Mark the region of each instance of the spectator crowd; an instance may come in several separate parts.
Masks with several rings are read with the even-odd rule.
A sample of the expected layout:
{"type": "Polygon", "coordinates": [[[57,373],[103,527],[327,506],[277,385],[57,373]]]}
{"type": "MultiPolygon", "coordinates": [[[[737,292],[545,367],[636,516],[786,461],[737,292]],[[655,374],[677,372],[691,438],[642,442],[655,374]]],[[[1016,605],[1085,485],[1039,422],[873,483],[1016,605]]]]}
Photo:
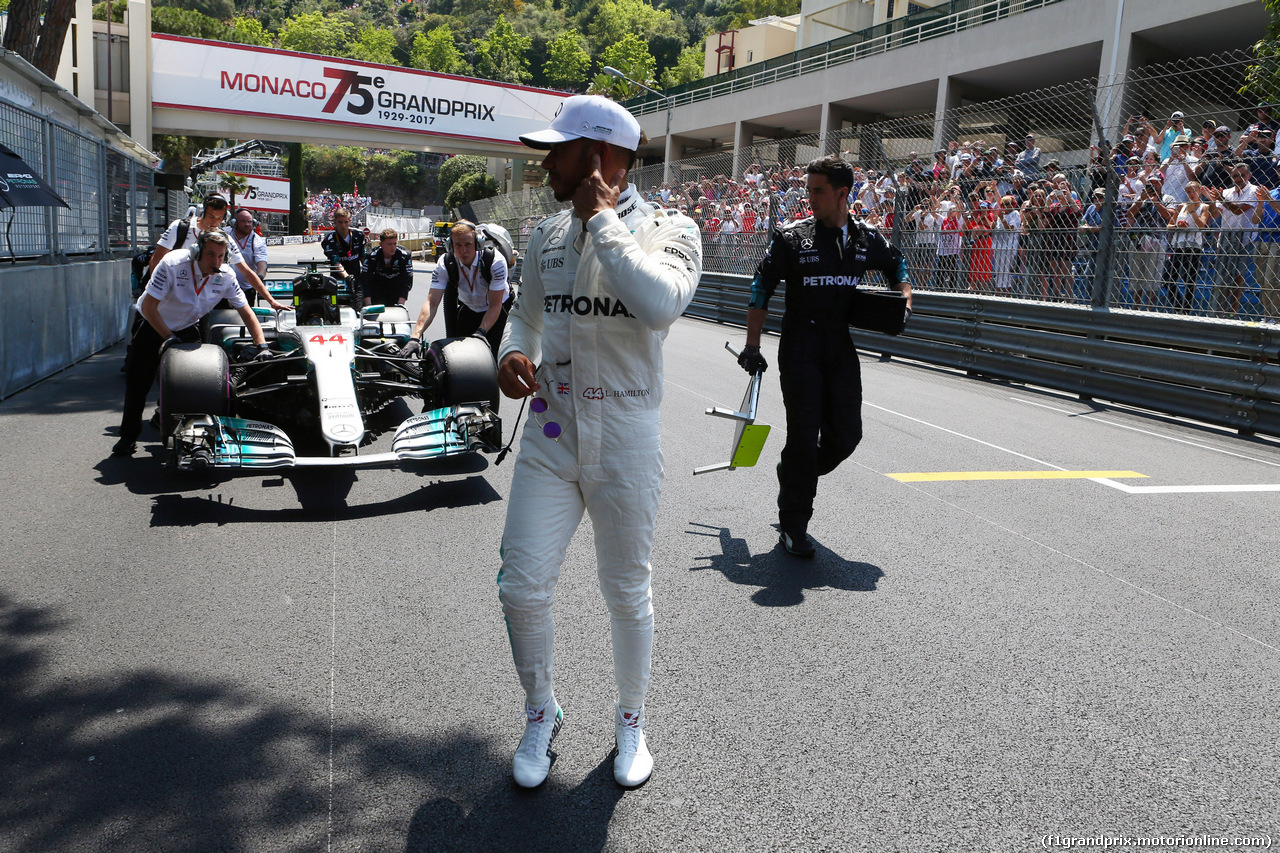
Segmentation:
{"type": "Polygon", "coordinates": [[[332,228],[332,215],[339,208],[344,208],[350,212],[354,222],[362,223],[365,210],[369,207],[378,203],[369,197],[351,193],[334,193],[327,188],[321,192],[308,194],[306,202],[308,221],[323,229],[332,228]]]}
{"type": "MultiPolygon", "coordinates": [[[[928,158],[912,153],[904,169],[882,172],[856,167],[850,214],[897,236],[917,288],[1065,301],[1088,301],[1098,263],[1109,175],[1114,174],[1111,279],[1114,304],[1234,317],[1256,313],[1269,322],[1280,321],[1280,170],[1274,145],[1280,126],[1270,104],[1259,104],[1254,123],[1236,130],[1209,117],[1194,128],[1181,110],[1157,124],[1140,115],[1130,118],[1118,143],[1092,146],[1086,167],[1065,168],[1029,134],[1021,142],[954,141],[928,158]],[[1256,284],[1256,310],[1248,303],[1256,284]]],[[[802,165],[751,163],[738,180],[723,174],[661,185],[647,193],[651,202],[689,214],[704,232],[705,266],[709,271],[751,274],[766,244],[771,223],[786,224],[810,215],[802,165]]]]}

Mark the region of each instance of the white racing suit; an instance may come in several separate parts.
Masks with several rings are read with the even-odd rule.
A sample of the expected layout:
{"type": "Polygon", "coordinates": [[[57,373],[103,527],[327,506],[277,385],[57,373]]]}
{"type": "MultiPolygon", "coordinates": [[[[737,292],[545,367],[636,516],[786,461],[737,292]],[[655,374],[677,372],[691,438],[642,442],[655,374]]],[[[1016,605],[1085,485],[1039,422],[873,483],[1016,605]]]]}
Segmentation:
{"type": "Polygon", "coordinates": [[[584,226],[570,208],[543,221],[533,232],[526,253],[522,288],[504,334],[499,358],[520,351],[537,366],[538,396],[549,404],[546,413],[529,417],[522,435],[509,498],[498,585],[517,671],[530,705],[539,706],[552,697],[553,624],[552,596],[566,550],[586,508],[593,522],[599,582],[610,614],[615,674],[621,708],[640,709],[648,686],[653,634],[649,560],[662,479],[659,414],[662,391],[662,344],[668,329],[692,299],[701,271],[701,239],[696,225],[686,216],[652,207],[630,186],[620,196],[616,210],[602,210],[587,223],[585,240],[575,248],[584,226]],[[564,428],[558,442],[545,436],[542,425],[554,422],[564,428]]]}

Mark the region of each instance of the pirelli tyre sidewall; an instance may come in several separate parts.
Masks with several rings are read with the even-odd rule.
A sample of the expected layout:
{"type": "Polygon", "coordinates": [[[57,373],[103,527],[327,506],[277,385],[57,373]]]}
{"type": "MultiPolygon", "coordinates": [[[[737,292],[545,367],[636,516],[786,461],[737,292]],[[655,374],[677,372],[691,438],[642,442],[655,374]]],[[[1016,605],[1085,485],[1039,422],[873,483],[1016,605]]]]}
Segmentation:
{"type": "Polygon", "coordinates": [[[439,375],[441,405],[448,406],[476,403],[491,404],[497,400],[498,390],[496,365],[490,348],[485,342],[473,337],[435,341],[429,349],[427,355],[432,371],[439,375]]]}
{"type": "Polygon", "coordinates": [[[231,404],[230,400],[229,361],[226,352],[219,345],[190,343],[170,345],[162,357],[159,369],[159,406],[163,435],[167,438],[174,426],[173,414],[205,414],[223,417],[230,415],[231,404]]]}

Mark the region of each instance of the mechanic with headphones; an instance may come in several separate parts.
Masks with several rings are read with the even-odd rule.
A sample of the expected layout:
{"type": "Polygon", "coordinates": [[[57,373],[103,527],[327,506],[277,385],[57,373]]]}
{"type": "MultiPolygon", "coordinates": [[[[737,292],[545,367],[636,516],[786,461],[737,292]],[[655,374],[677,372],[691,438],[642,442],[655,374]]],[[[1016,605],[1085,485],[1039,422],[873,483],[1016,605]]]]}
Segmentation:
{"type": "MultiPolygon", "coordinates": [[[[259,279],[264,279],[268,268],[268,250],[265,240],[256,230],[256,222],[251,210],[241,207],[236,212],[233,218],[233,225],[223,228],[240,252],[245,262],[257,275],[259,279]]],[[[238,266],[234,270],[248,305],[253,306],[256,300],[256,293],[252,283],[238,266]]]]}
{"type": "Polygon", "coordinates": [[[451,230],[451,250],[436,264],[427,301],[420,312],[411,337],[400,354],[410,358],[420,352],[422,337],[431,324],[448,288],[452,287],[457,291],[458,301],[451,337],[463,337],[477,333],[485,338],[496,358],[512,299],[507,279],[508,271],[505,258],[490,245],[477,252],[478,230],[476,224],[460,219],[451,230]]]}
{"type": "Polygon", "coordinates": [[[136,309],[146,321],[138,327],[131,341],[126,366],[126,385],[124,405],[118,440],[112,448],[113,455],[130,456],[135,452],[146,401],[164,350],[174,342],[199,342],[198,326],[202,318],[223,298],[237,310],[257,348],[244,351],[253,361],[272,358],[263,332],[230,266],[225,262],[232,242],[222,231],[215,228],[201,232],[190,250],[169,252],[156,266],[143,294],[137,299],[136,309]]]}
{"type": "MultiPolygon", "coordinates": [[[[226,198],[218,193],[212,193],[204,198],[202,214],[199,219],[175,220],[157,242],[157,247],[151,259],[149,268],[152,276],[160,261],[167,253],[176,248],[191,248],[200,234],[212,230],[220,230],[228,205],[226,198]]],[[[256,271],[249,266],[233,241],[229,246],[227,261],[257,292],[273,310],[287,310],[290,306],[273,298],[256,271]]]]}

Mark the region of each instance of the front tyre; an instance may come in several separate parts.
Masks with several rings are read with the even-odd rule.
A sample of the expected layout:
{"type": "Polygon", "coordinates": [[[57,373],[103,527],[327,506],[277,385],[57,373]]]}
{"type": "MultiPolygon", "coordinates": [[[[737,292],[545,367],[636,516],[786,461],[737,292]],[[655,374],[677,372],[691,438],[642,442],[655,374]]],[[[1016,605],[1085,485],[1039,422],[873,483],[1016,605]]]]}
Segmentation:
{"type": "Polygon", "coordinates": [[[171,345],[162,357],[159,369],[161,431],[166,443],[176,425],[176,415],[189,415],[204,414],[226,418],[231,412],[231,388],[229,376],[229,363],[226,351],[216,344],[192,344],[171,345]]]}

